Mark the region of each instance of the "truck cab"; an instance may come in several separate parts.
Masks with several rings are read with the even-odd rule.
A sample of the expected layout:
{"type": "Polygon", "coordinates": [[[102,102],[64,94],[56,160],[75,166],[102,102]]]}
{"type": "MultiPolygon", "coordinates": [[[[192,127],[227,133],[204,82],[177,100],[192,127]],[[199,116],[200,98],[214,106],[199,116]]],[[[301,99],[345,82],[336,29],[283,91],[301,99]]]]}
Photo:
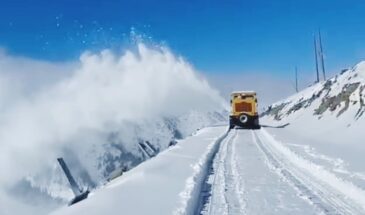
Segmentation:
{"type": "Polygon", "coordinates": [[[236,126],[243,128],[250,129],[260,129],[259,120],[257,98],[256,92],[252,91],[236,91],[232,92],[230,101],[231,105],[231,111],[229,119],[230,129],[236,126]]]}

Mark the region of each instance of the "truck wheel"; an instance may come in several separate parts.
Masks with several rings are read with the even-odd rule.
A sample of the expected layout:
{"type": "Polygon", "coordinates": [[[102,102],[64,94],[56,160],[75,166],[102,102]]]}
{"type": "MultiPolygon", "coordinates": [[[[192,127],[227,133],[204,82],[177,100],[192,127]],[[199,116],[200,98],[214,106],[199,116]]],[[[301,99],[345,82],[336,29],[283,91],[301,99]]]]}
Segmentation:
{"type": "Polygon", "coordinates": [[[239,116],[239,121],[243,124],[245,125],[245,123],[246,125],[249,119],[247,115],[245,114],[243,114],[239,116]]]}

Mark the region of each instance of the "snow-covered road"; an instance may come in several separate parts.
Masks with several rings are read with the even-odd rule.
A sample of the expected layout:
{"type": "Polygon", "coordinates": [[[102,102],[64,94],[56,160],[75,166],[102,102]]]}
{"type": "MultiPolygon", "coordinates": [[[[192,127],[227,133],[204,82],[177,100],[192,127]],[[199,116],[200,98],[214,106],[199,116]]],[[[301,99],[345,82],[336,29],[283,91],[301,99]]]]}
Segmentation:
{"type": "Polygon", "coordinates": [[[172,214],[176,215],[197,214],[209,215],[260,214],[344,214],[365,214],[365,191],[350,181],[340,178],[334,173],[315,161],[308,159],[281,142],[264,128],[260,130],[252,130],[234,129],[227,133],[227,127],[223,126],[204,128],[192,136],[180,141],[176,146],[170,148],[148,161],[143,163],[110,183],[92,192],[89,198],[75,205],[59,209],[53,214],[102,214],[120,211],[124,214],[172,214]]]}
{"type": "Polygon", "coordinates": [[[264,129],[255,131],[236,129],[231,131],[227,137],[221,143],[220,148],[213,162],[211,172],[207,177],[204,188],[203,192],[212,194],[202,200],[201,214],[365,214],[364,201],[365,194],[363,190],[346,181],[340,180],[333,174],[324,170],[319,166],[304,159],[276,140],[264,129]]]}

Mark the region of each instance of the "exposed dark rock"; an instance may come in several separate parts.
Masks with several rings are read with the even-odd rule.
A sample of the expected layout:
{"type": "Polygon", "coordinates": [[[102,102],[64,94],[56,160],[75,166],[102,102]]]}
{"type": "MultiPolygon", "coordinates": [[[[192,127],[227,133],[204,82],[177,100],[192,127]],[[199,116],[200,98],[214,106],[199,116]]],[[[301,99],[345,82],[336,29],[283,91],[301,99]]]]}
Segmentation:
{"type": "Polygon", "coordinates": [[[281,114],[280,114],[283,109],[288,104],[290,103],[283,103],[278,105],[277,105],[273,107],[272,105],[268,107],[266,111],[264,111],[261,115],[261,117],[266,116],[264,115],[274,116],[274,119],[278,121],[281,120],[281,114]]]}
{"type": "Polygon", "coordinates": [[[340,74],[342,75],[343,74],[349,70],[350,69],[342,69],[340,74]]]}
{"type": "Polygon", "coordinates": [[[288,110],[287,115],[289,115],[303,108],[305,108],[309,107],[314,100],[319,97],[319,94],[313,94],[311,98],[303,100],[304,99],[300,99],[298,103],[297,103],[288,110]]]}
{"type": "Polygon", "coordinates": [[[365,110],[365,106],[364,95],[363,93],[365,89],[365,85],[362,85],[360,88],[359,95],[360,99],[359,104],[360,102],[359,106],[360,105],[359,109],[355,116],[356,121],[358,119],[364,114],[365,110]]]}
{"type": "Polygon", "coordinates": [[[337,117],[344,113],[348,108],[350,103],[350,97],[353,92],[359,87],[360,83],[356,82],[357,83],[346,84],[338,95],[330,97],[329,98],[328,94],[322,99],[322,103],[320,105],[314,112],[315,115],[322,115],[325,111],[330,110],[331,112],[335,111],[338,107],[340,107],[342,102],[344,102],[345,106],[338,112],[337,117]]]}

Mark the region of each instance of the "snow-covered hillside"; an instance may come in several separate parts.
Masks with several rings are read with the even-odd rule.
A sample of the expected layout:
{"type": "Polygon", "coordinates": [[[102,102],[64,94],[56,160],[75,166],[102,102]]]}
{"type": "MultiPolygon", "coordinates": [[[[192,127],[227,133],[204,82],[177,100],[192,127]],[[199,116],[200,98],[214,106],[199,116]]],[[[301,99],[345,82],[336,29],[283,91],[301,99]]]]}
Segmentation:
{"type": "Polygon", "coordinates": [[[281,124],[290,123],[292,127],[301,128],[299,127],[308,128],[307,132],[311,134],[331,134],[332,131],[340,129],[345,134],[358,130],[365,124],[365,62],[361,62],[351,69],[344,70],[338,75],[328,80],[315,84],[288,98],[280,101],[268,107],[262,114],[262,120],[270,123],[281,124]]]}
{"type": "Polygon", "coordinates": [[[1,214],[40,214],[47,213],[53,208],[66,204],[73,196],[66,179],[57,162],[57,157],[63,157],[73,173],[78,183],[83,187],[95,188],[105,183],[114,170],[128,170],[175,144],[177,139],[185,138],[200,128],[226,120],[226,104],[217,91],[211,88],[183,58],[177,57],[165,47],[151,47],[140,43],[134,49],[127,50],[121,54],[106,50],[96,53],[84,53],[78,61],[65,69],[57,64],[50,66],[46,63],[34,62],[5,55],[0,55],[0,81],[6,83],[11,80],[18,84],[2,85],[0,97],[1,104],[0,125],[0,168],[2,172],[0,179],[0,190],[1,214]],[[45,85],[29,90],[28,85],[39,72],[45,80],[47,75],[52,72],[57,67],[63,75],[45,85]],[[27,86],[23,86],[21,79],[26,73],[27,86]],[[46,66],[47,72],[42,71],[46,66]]]}
{"type": "Polygon", "coordinates": [[[364,142],[365,136],[364,130],[365,126],[365,62],[361,62],[349,70],[344,70],[339,74],[329,80],[315,84],[288,98],[280,101],[268,107],[262,115],[261,122],[267,125],[279,125],[290,123],[288,126],[282,129],[272,128],[267,128],[271,133],[278,138],[290,148],[301,156],[321,165],[325,169],[331,172],[341,179],[350,181],[357,186],[361,188],[365,188],[365,175],[364,158],[365,146],[364,142]]]}

